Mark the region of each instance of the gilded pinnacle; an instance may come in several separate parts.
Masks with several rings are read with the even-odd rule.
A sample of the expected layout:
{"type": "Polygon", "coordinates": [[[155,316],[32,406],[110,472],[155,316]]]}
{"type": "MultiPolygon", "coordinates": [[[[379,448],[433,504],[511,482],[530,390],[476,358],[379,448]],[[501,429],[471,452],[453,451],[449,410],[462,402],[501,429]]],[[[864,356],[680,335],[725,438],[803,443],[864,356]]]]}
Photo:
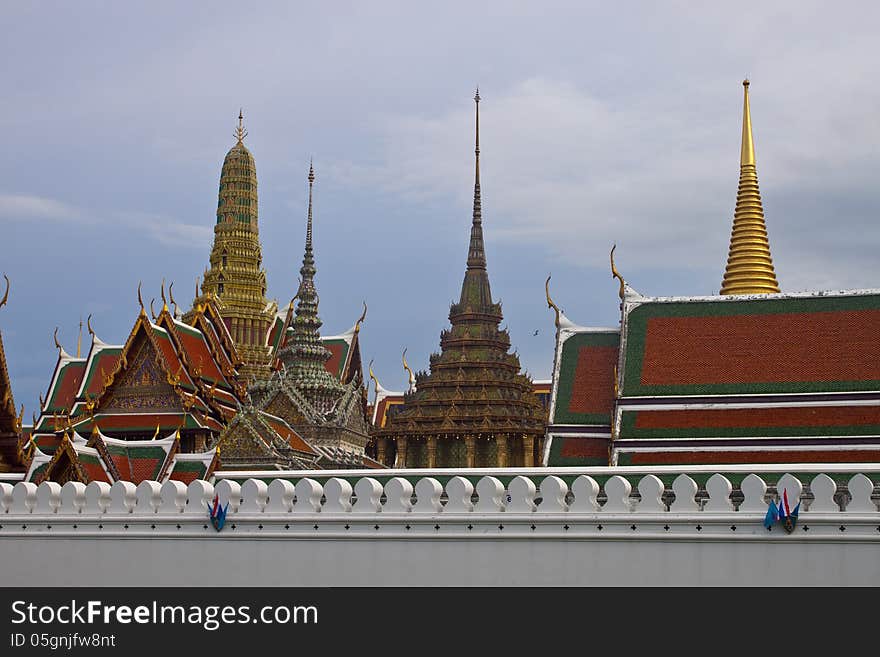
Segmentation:
{"type": "Polygon", "coordinates": [[[242,144],[244,138],[249,134],[243,127],[243,111],[244,110],[240,109],[238,126],[234,134],[237,139],[237,144],[242,144]]]}
{"type": "Polygon", "coordinates": [[[746,78],[743,82],[744,91],[743,127],[741,153],[741,169],[728,260],[720,292],[721,295],[740,294],[765,294],[780,292],[772,261],[756,170],[756,164],[749,103],[749,82],[746,78]]]}

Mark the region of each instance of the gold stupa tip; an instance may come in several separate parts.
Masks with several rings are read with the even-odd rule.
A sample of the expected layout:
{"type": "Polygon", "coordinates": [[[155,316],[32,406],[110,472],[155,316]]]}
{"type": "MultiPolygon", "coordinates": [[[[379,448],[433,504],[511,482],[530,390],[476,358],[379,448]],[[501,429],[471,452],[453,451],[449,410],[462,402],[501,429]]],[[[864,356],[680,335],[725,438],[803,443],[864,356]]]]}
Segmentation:
{"type": "Polygon", "coordinates": [[[740,176],[727,264],[719,294],[759,294],[776,293],[780,291],[771,257],[769,241],[758,183],[749,101],[749,79],[744,79],[744,94],[740,176]]]}

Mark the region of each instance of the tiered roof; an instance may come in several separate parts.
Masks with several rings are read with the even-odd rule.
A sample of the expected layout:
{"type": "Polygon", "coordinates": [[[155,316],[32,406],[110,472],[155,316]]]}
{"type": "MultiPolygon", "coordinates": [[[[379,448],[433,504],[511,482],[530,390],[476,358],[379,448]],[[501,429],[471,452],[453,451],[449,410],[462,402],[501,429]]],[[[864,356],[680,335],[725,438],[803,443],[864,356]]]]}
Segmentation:
{"type": "MultiPolygon", "coordinates": [[[[109,345],[99,340],[89,326],[92,342],[87,358],[72,358],[59,345],[59,355],[49,389],[33,432],[19,440],[18,451],[33,478],[75,477],[79,480],[99,479],[102,468],[108,480],[177,479],[187,481],[204,475],[217,465],[215,457],[219,435],[234,418],[249,419],[247,393],[234,365],[241,362],[215,301],[209,298],[203,305],[198,303],[186,322],[177,319],[164,302],[160,314],[150,320],[143,306],[124,345],[109,345]]],[[[260,439],[269,444],[280,443],[314,458],[316,452],[284,422],[258,411],[252,419],[263,428],[260,439]]]]}
{"type": "Polygon", "coordinates": [[[598,331],[562,325],[557,308],[557,348],[551,416],[545,459],[546,465],[575,465],[599,462],[602,444],[607,447],[611,465],[632,465],[843,462],[880,461],[880,344],[876,328],[880,323],[880,290],[779,294],[757,188],[747,82],[745,88],[740,184],[727,269],[721,295],[705,297],[643,297],[625,283],[612,264],[612,273],[620,279],[621,330],[598,331]]]}
{"type": "Polygon", "coordinates": [[[503,433],[519,437],[523,435],[542,436],[544,429],[544,412],[532,391],[532,381],[520,372],[520,364],[517,354],[509,353],[510,341],[507,329],[499,329],[502,316],[501,304],[493,301],[489,281],[483,235],[479,159],[479,95],[477,93],[474,203],[466,270],[459,300],[450,307],[449,318],[452,327],[441,332],[441,352],[430,356],[430,372],[416,374],[417,390],[406,394],[405,402],[375,435],[382,437],[419,436],[487,436],[503,433]]]}
{"type": "Polygon", "coordinates": [[[206,270],[201,290],[194,303],[194,307],[216,297],[221,314],[242,358],[241,373],[245,380],[268,378],[271,373],[269,369],[269,355],[262,338],[268,331],[278,306],[266,298],[266,274],[262,267],[261,245],[259,238],[257,181],[254,157],[243,143],[247,133],[242,124],[243,117],[240,111],[238,128],[235,134],[237,142],[228,152],[223,163],[219,187],[214,242],[210,257],[210,268],[206,270]]]}
{"type": "Polygon", "coordinates": [[[315,284],[316,269],[313,244],[313,212],[314,168],[310,165],[308,177],[309,189],[306,235],[300,282],[295,298],[296,307],[292,300],[285,315],[278,314],[266,334],[265,343],[271,355],[274,374],[268,380],[256,381],[249,389],[254,412],[265,412],[282,419],[319,451],[308,455],[294,454],[270,445],[263,448],[261,457],[254,449],[253,436],[260,431],[258,427],[231,426],[224,436],[224,450],[239,462],[262,468],[286,468],[291,459],[310,459],[317,454],[319,466],[347,467],[349,461],[361,463],[368,436],[358,334],[367,309],[352,329],[343,335],[322,339],[320,332],[322,324],[318,314],[318,295],[315,284]]]}
{"type": "Polygon", "coordinates": [[[180,432],[175,432],[161,439],[147,440],[119,440],[105,435],[95,427],[88,439],[78,433],[65,433],[51,456],[38,451],[33,455],[25,480],[37,483],[46,480],[62,482],[72,480],[87,483],[94,481],[110,483],[121,480],[136,483],[147,480],[161,481],[176,480],[186,483],[198,478],[204,479],[211,476],[218,463],[218,454],[216,448],[200,453],[180,453],[180,432]]]}

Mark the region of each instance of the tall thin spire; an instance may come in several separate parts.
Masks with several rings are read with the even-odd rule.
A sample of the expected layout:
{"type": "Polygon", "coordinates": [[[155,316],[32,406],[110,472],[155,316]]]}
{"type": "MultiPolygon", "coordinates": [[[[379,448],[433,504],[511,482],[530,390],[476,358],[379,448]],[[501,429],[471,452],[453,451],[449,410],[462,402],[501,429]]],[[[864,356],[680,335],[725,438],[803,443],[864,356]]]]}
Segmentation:
{"type": "Polygon", "coordinates": [[[304,391],[317,408],[328,410],[343,390],[342,383],[325,369],[324,364],[332,355],[321,341],[320,330],[322,323],[318,315],[319,298],[314,281],[316,270],[313,248],[313,187],[316,176],[311,161],[308,177],[309,187],[309,198],[306,237],[302,266],[300,270],[301,280],[299,286],[291,339],[278,355],[285,364],[285,375],[304,391]]]}
{"type": "Polygon", "coordinates": [[[486,261],[482,229],[480,175],[480,165],[479,158],[480,154],[479,139],[479,107],[480,97],[478,87],[474,98],[475,104],[475,174],[472,227],[467,265],[469,269],[473,268],[486,269],[486,261]]]}
{"type": "Polygon", "coordinates": [[[741,170],[727,265],[720,291],[721,295],[740,294],[761,294],[776,293],[780,291],[772,261],[756,171],[756,163],[749,102],[749,79],[743,81],[744,91],[743,122],[741,153],[741,170]]]}

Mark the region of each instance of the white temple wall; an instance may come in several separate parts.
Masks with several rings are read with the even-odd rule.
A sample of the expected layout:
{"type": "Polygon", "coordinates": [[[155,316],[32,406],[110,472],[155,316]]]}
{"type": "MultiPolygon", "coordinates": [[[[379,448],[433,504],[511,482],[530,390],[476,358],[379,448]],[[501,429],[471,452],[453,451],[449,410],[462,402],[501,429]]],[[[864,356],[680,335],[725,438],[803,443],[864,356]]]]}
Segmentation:
{"type": "Polygon", "coordinates": [[[0,483],[0,586],[65,586],[88,585],[139,586],[209,585],[374,586],[422,585],[459,586],[536,585],[880,585],[880,514],[873,499],[873,480],[864,474],[854,474],[847,482],[849,500],[841,511],[836,483],[825,475],[787,475],[769,482],[756,473],[742,481],[742,501],[732,502],[730,481],[719,474],[710,478],[701,497],[693,478],[683,472],[672,485],[676,500],[670,502],[658,477],[649,474],[637,479],[637,497],[624,477],[612,476],[601,488],[608,501],[598,504],[599,484],[586,473],[575,478],[570,488],[562,478],[536,469],[527,476],[518,474],[505,488],[496,477],[482,476],[475,487],[464,477],[452,477],[444,488],[431,476],[412,483],[396,476],[383,485],[370,476],[356,479],[354,486],[342,479],[259,482],[193,482],[188,488],[177,482],[112,485],[0,483]],[[769,531],[763,525],[767,484],[787,490],[791,505],[800,500],[804,482],[810,485],[792,534],[777,524],[769,531]],[[218,533],[210,523],[207,505],[215,497],[229,508],[225,526],[218,533]]]}

